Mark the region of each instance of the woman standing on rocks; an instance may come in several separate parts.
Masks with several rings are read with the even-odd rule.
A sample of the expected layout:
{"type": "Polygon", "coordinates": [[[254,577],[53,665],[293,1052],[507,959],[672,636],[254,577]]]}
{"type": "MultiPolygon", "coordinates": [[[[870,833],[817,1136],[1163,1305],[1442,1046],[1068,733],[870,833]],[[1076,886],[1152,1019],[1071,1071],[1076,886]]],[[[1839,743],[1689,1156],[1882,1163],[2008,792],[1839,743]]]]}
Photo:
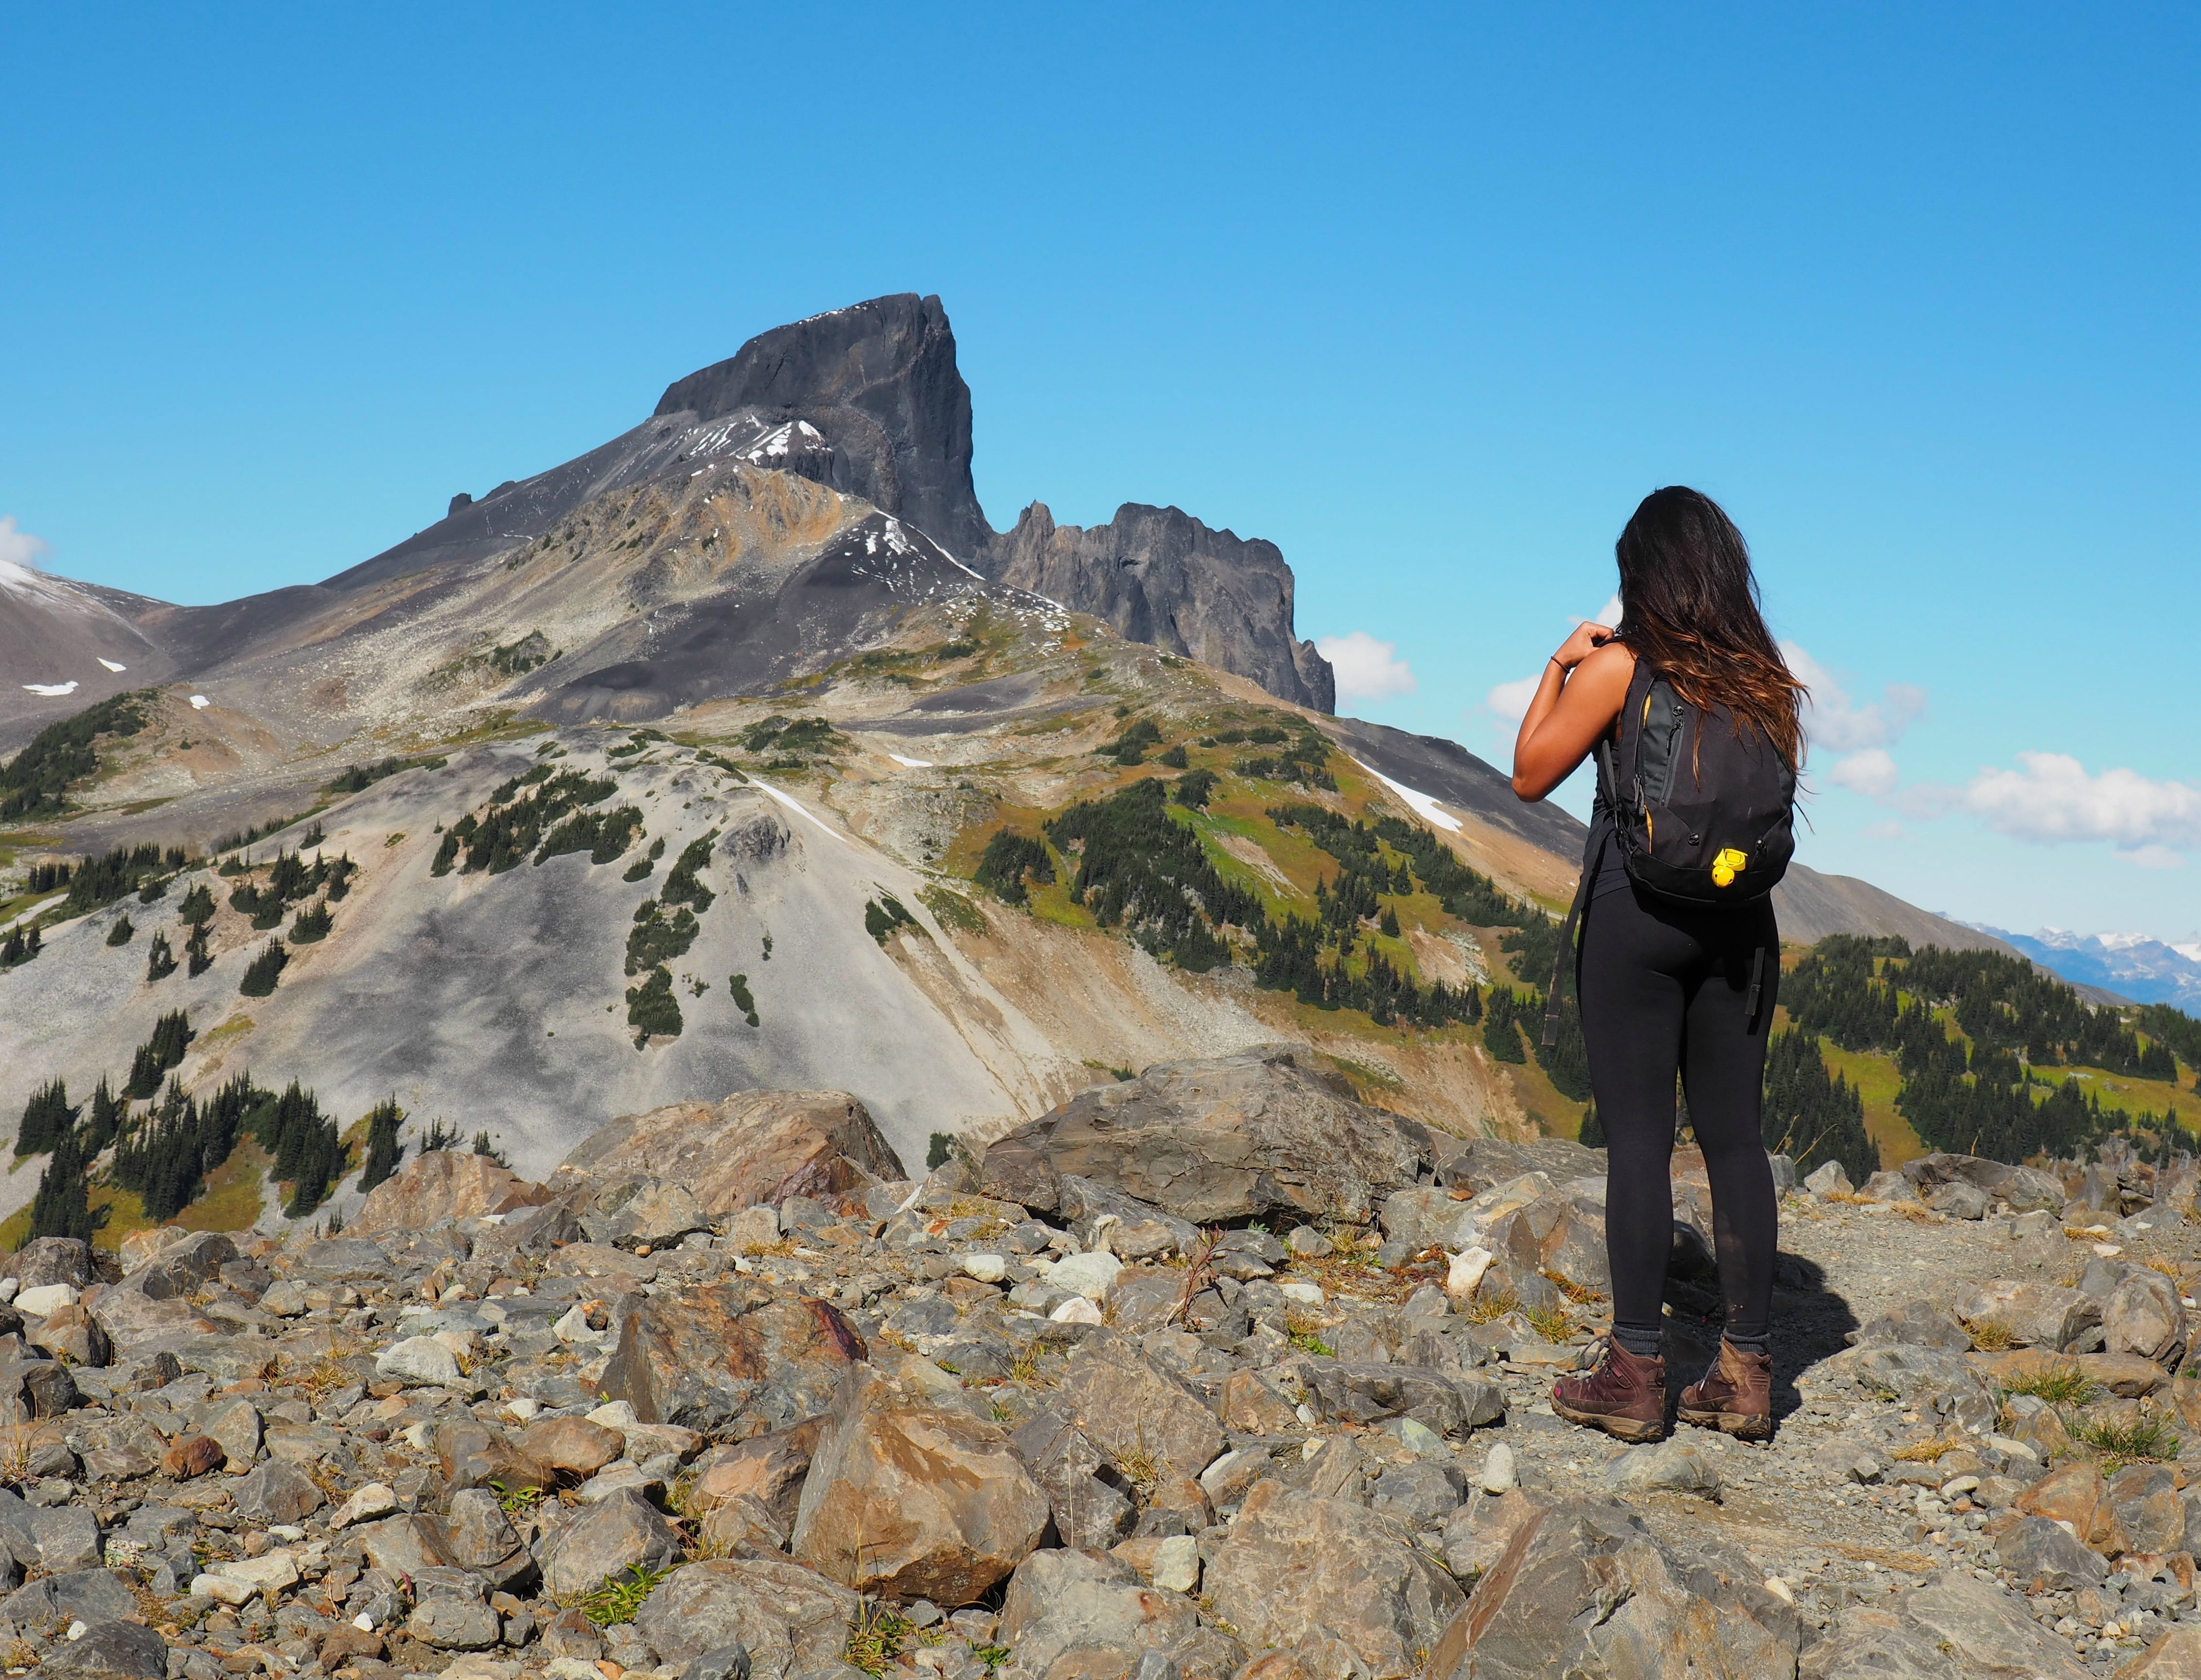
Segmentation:
{"type": "Polygon", "coordinates": [[[1670,1165],[1678,1073],[1710,1180],[1725,1326],[1717,1362],[1679,1397],[1682,1420],[1753,1439],[1771,1433],[1769,1318],[1778,1203],[1760,1133],[1763,1068],[1779,971],[1779,938],[1767,889],[1787,861],[1785,799],[1771,842],[1758,850],[1701,847],[1687,821],[1667,821],[1664,850],[1703,866],[1693,881],[1648,860],[1667,807],[1645,791],[1645,781],[1684,777],[1718,758],[1792,791],[1801,756],[1801,684],[1789,673],[1762,618],[1745,539],[1717,505],[1697,491],[1673,486],[1646,496],[1617,541],[1621,624],[1582,623],[1547,663],[1517,737],[1512,787],[1524,801],[1544,798],[1595,750],[1605,761],[1583,866],[1576,982],[1593,1092],[1608,1146],[1607,1236],[1615,1318],[1594,1365],[1558,1379],[1551,1396],[1559,1415],[1631,1442],[1659,1438],[1667,1423],[1661,1304],[1672,1231],[1670,1165]],[[1740,879],[1735,904],[1717,902],[1740,879]]]}

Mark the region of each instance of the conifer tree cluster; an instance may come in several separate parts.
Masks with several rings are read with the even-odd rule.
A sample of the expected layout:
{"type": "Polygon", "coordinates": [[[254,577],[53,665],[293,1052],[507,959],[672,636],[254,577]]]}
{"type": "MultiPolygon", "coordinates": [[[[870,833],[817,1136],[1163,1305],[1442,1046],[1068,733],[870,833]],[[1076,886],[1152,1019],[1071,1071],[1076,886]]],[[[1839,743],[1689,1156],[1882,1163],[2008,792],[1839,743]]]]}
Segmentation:
{"type": "Polygon", "coordinates": [[[1077,849],[1080,862],[1069,891],[1072,901],[1083,904],[1103,928],[1121,924],[1146,948],[1192,972],[1204,972],[1230,960],[1230,948],[1218,930],[1226,924],[1254,930],[1266,921],[1257,895],[1222,878],[1208,858],[1194,829],[1168,815],[1166,783],[1143,778],[1106,799],[1079,802],[1047,824],[1047,836],[1065,857],[1077,849]]]}
{"type": "Polygon", "coordinates": [[[73,866],[66,861],[32,864],[28,870],[26,881],[26,891],[32,895],[38,895],[57,890],[68,883],[73,866]]]}
{"type": "Polygon", "coordinates": [[[399,1135],[404,1113],[392,1096],[372,1109],[367,1116],[367,1154],[357,1187],[364,1194],[394,1175],[402,1162],[404,1149],[399,1135]]]}
{"type": "Polygon", "coordinates": [[[249,997],[267,997],[276,989],[280,974],[289,960],[287,952],[279,940],[270,940],[261,953],[248,965],[239,986],[240,995],[249,997]]]}
{"type": "Polygon", "coordinates": [[[254,1114],[255,1136],[274,1161],[272,1175],[279,1182],[292,1182],[294,1191],[285,1209],[288,1218],[301,1218],[319,1208],[348,1168],[348,1155],[335,1120],[322,1115],[314,1097],[293,1080],[273,1104],[262,1103],[254,1114]]]}
{"type": "Polygon", "coordinates": [[[714,893],[699,881],[698,871],[707,864],[719,832],[715,828],[687,844],[670,870],[658,897],[665,904],[686,904],[699,916],[707,911],[715,900],[714,893]]]}
{"type": "Polygon", "coordinates": [[[866,931],[883,949],[893,932],[901,927],[919,925],[905,907],[893,894],[882,893],[878,900],[867,900],[865,908],[865,924],[866,931]]]}
{"type": "Polygon", "coordinates": [[[65,1080],[57,1076],[35,1090],[26,1103],[19,1124],[15,1151],[17,1159],[52,1150],[56,1141],[73,1125],[77,1110],[67,1101],[65,1080]]]}
{"type": "Polygon", "coordinates": [[[760,1022],[746,974],[734,974],[729,977],[729,992],[736,1007],[742,1012],[747,1024],[752,1027],[759,1027],[760,1022]]]}
{"type": "Polygon", "coordinates": [[[86,860],[76,868],[62,907],[63,916],[72,916],[100,909],[151,883],[165,871],[181,867],[185,859],[179,848],[165,854],[158,845],[149,843],[129,848],[117,847],[97,858],[86,860]]]}
{"type": "Polygon", "coordinates": [[[116,919],[110,928],[105,940],[106,945],[110,947],[119,947],[127,945],[134,935],[136,929],[126,912],[116,919]]]}
{"type": "Polygon", "coordinates": [[[625,971],[630,977],[684,955],[701,930],[695,913],[685,905],[678,906],[668,917],[657,900],[646,898],[637,908],[626,945],[625,971]]]}
{"type": "Polygon", "coordinates": [[[174,972],[178,966],[165,934],[156,932],[149,945],[146,978],[149,982],[158,982],[174,972]]]}
{"type": "MultiPolygon", "coordinates": [[[[558,770],[547,761],[497,787],[481,815],[468,813],[446,831],[431,865],[431,874],[443,876],[457,865],[461,873],[501,873],[524,862],[564,817],[607,799],[618,787],[609,777],[592,777],[575,770],[558,770]]],[[[591,848],[598,847],[600,835],[590,838],[591,848]]],[[[601,862],[619,855],[614,851],[601,862]]]]}
{"type": "Polygon", "coordinates": [[[672,990],[672,977],[667,968],[661,965],[652,968],[637,986],[627,989],[628,1023],[636,1028],[635,1048],[643,1049],[650,1036],[678,1036],[684,1026],[678,1002],[672,990]]]}
{"type": "Polygon", "coordinates": [[[1881,1168],[1879,1150],[1864,1127],[1862,1098],[1843,1075],[1829,1072],[1817,1037],[1793,1029],[1774,1033],[1769,1040],[1764,1075],[1762,1134],[1768,1151],[1791,1156],[1799,1178],[1828,1161],[1839,1162],[1852,1184],[1862,1185],[1881,1168]]]}
{"type": "Polygon", "coordinates": [[[197,1037],[184,1010],[173,1010],[161,1016],[150,1039],[137,1048],[123,1094],[134,1098],[149,1098],[159,1092],[163,1077],[181,1062],[190,1043],[197,1037]]]}
{"type": "Polygon", "coordinates": [[[1781,1001],[1803,1032],[1824,1035],[1846,1050],[1892,1051],[1903,1078],[1896,1107],[1929,1146],[2015,1162],[2041,1154],[2064,1157],[2130,1123],[2069,1076],[2057,1080],[2042,1069],[2084,1065],[2145,1079],[2175,1080],[2178,1012],[2142,1013],[2145,1042],[2114,1010],[2092,1008],[2070,987],[2001,952],[1911,949],[1901,940],[1866,940],[1835,935],[1822,941],[1782,980],[1781,1001]]]}
{"type": "Polygon", "coordinates": [[[195,979],[212,966],[213,958],[208,945],[208,923],[201,922],[193,926],[185,946],[188,975],[195,979]]]}
{"type": "Polygon", "coordinates": [[[104,1220],[104,1209],[96,1213],[90,1205],[86,1157],[72,1130],[65,1130],[53,1148],[32,1203],[29,1238],[61,1237],[89,1243],[104,1220]]]}
{"type": "Polygon", "coordinates": [[[26,925],[19,922],[9,928],[4,939],[0,940],[0,970],[9,969],[37,958],[43,948],[42,932],[37,922],[26,925]]]}
{"type": "Polygon", "coordinates": [[[128,737],[142,731],[146,721],[146,694],[132,693],[113,696],[42,729],[0,771],[0,823],[13,824],[62,814],[67,809],[70,786],[95,774],[97,768],[97,741],[102,735],[128,737]]]}
{"type": "Polygon", "coordinates": [[[1004,828],[990,835],[973,876],[977,883],[989,888],[1006,902],[1022,905],[1029,900],[1028,881],[1047,885],[1057,880],[1054,857],[1042,840],[1004,828]]]}

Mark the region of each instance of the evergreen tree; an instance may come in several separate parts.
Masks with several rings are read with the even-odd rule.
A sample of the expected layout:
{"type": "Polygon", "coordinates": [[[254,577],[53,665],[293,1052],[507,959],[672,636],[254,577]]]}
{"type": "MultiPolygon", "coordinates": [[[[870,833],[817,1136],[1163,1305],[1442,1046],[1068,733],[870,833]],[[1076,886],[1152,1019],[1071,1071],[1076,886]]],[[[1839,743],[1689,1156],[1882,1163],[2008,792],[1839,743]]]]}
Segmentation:
{"type": "Polygon", "coordinates": [[[1483,1041],[1491,1056],[1497,1061],[1525,1065],[1528,1057],[1518,1023],[1524,1014],[1519,997],[1509,987],[1494,985],[1488,992],[1483,1021],[1483,1041]]]}
{"type": "Polygon", "coordinates": [[[271,940],[258,956],[249,964],[240,983],[239,994],[248,997],[267,997],[275,990],[280,973],[290,959],[280,940],[271,940]]]}
{"type": "Polygon", "coordinates": [[[73,1125],[77,1110],[68,1103],[64,1080],[58,1076],[35,1090],[26,1103],[20,1122],[15,1152],[19,1160],[29,1155],[51,1150],[73,1125]]]}
{"type": "Polygon", "coordinates": [[[208,923],[202,922],[193,926],[191,934],[186,942],[187,969],[189,977],[196,978],[212,966],[213,960],[208,946],[208,923]]]}
{"type": "Polygon", "coordinates": [[[104,1220],[104,1209],[96,1214],[90,1207],[86,1160],[71,1131],[66,1128],[55,1144],[32,1203],[29,1238],[61,1237],[89,1243],[104,1220]]]}
{"type": "Polygon", "coordinates": [[[402,1161],[404,1149],[398,1133],[405,1115],[391,1096],[369,1111],[366,1160],[357,1187],[365,1193],[390,1178],[396,1171],[402,1161]]]}
{"type": "Polygon", "coordinates": [[[161,980],[174,972],[178,966],[165,934],[156,932],[149,947],[147,973],[146,977],[149,983],[161,980]]]}
{"type": "Polygon", "coordinates": [[[1774,1034],[1768,1045],[1761,1132],[1768,1152],[1790,1154],[1800,1177],[1828,1160],[1840,1162],[1853,1184],[1862,1184],[1881,1167],[1878,1150],[1864,1126],[1861,1096],[1841,1074],[1830,1074],[1817,1037],[1793,1029],[1774,1034]]]}
{"type": "Polygon", "coordinates": [[[103,1074],[91,1100],[90,1113],[83,1127],[82,1151],[87,1160],[94,1159],[115,1139],[127,1116],[127,1102],[116,1098],[109,1079],[103,1074]]]}
{"type": "Polygon", "coordinates": [[[110,928],[104,941],[109,947],[119,947],[127,945],[134,935],[136,929],[128,915],[125,913],[118,917],[110,928]]]}

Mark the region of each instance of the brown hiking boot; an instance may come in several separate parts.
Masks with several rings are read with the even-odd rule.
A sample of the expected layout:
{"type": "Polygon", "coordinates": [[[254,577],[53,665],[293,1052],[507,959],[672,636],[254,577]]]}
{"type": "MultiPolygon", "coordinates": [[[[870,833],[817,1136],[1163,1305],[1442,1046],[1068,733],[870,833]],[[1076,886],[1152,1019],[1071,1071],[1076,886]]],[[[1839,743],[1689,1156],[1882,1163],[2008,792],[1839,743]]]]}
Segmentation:
{"type": "Polygon", "coordinates": [[[1701,1379],[1683,1390],[1677,1410],[1681,1420],[1746,1439],[1764,1439],[1772,1434],[1771,1397],[1772,1363],[1769,1354],[1743,1351],[1723,1338],[1716,1362],[1701,1379]]]}
{"type": "Polygon", "coordinates": [[[1604,1431],[1626,1442],[1639,1443],[1659,1439],[1665,1434],[1665,1382],[1664,1358],[1639,1358],[1608,1338],[1602,1338],[1601,1356],[1594,1366],[1560,1378],[1552,1384],[1551,1397],[1554,1412],[1572,1422],[1604,1431]]]}

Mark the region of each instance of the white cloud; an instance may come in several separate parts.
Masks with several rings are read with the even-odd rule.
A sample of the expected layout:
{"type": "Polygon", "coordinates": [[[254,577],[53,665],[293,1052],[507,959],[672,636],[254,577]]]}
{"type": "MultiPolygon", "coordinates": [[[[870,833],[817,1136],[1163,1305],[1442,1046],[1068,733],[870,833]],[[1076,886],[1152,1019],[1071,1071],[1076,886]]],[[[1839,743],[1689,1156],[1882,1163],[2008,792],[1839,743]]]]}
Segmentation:
{"type": "Polygon", "coordinates": [[[2091,776],[2077,758],[2056,752],[2019,752],[2019,769],[1983,769],[1964,789],[1963,805],[2000,833],[2035,843],[2107,841],[2134,862],[2157,868],[2177,852],[2201,846],[2201,787],[2181,782],[2151,779],[2127,768],[2110,769],[2091,776]]]}
{"type": "Polygon", "coordinates": [[[47,552],[49,545],[34,535],[21,530],[15,516],[0,516],[0,565],[12,565],[34,570],[41,555],[47,552]]]}
{"type": "Polygon", "coordinates": [[[2168,869],[2182,867],[2185,860],[2178,852],[2164,846],[2151,844],[2119,854],[2123,860],[2143,868],[2154,869],[2168,869]]]}
{"type": "Polygon", "coordinates": [[[1895,792],[1899,777],[1895,760],[1883,747],[1865,747],[1836,761],[1825,776],[1828,781],[1875,800],[1884,800],[1895,792]]]}
{"type": "Polygon", "coordinates": [[[1417,684],[1407,662],[1396,657],[1396,643],[1379,641],[1365,632],[1355,630],[1342,635],[1318,639],[1317,648],[1334,668],[1338,699],[1382,702],[1415,691],[1417,684]]]}
{"type": "Polygon", "coordinates": [[[1541,682],[1540,675],[1499,684],[1491,689],[1486,698],[1486,703],[1491,711],[1507,722],[1517,723],[1524,717],[1541,682]]]}
{"type": "Polygon", "coordinates": [[[1811,743],[1840,753],[1893,746],[1926,711],[1927,698],[1924,689],[1907,683],[1886,684],[1881,700],[1859,706],[1835,676],[1797,643],[1781,642],[1781,650],[1792,672],[1811,691],[1803,715],[1805,731],[1811,743]]]}

